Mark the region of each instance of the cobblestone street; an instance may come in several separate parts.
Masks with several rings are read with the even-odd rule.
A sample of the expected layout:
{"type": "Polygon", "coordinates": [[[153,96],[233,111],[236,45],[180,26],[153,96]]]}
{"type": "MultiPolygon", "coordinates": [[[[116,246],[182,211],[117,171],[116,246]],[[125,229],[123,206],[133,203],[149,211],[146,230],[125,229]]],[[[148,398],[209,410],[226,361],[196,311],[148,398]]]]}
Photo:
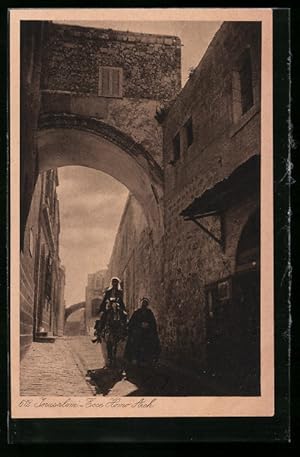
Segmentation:
{"type": "MultiPolygon", "coordinates": [[[[155,368],[147,368],[127,367],[125,375],[123,370],[124,366],[119,363],[118,367],[114,369],[105,368],[104,348],[97,344],[92,343],[89,336],[61,337],[53,343],[33,343],[21,363],[21,373],[20,377],[21,395],[34,396],[90,396],[94,395],[123,396],[160,396],[195,395],[213,395],[216,391],[216,380],[204,374],[197,378],[180,372],[172,368],[161,365],[155,368]]],[[[120,355],[124,349],[120,346],[120,355]]]]}
{"type": "Polygon", "coordinates": [[[71,351],[70,340],[63,338],[55,340],[55,343],[40,343],[34,342],[22,360],[20,370],[20,391],[21,395],[54,396],[91,396],[93,392],[92,389],[86,381],[80,365],[75,354],[71,351]]]}

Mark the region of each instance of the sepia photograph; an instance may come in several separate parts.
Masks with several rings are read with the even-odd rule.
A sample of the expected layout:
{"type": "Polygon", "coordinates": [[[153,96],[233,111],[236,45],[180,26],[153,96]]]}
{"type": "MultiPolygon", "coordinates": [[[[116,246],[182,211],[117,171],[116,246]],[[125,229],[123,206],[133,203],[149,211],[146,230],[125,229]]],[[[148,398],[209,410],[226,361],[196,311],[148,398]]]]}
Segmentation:
{"type": "Polygon", "coordinates": [[[34,10],[11,11],[11,20],[15,27],[11,50],[19,51],[11,73],[20,77],[11,97],[11,107],[17,121],[11,127],[14,178],[13,183],[15,234],[12,238],[15,267],[11,325],[13,355],[11,369],[14,414],[19,417],[50,415],[58,408],[60,414],[80,416],[122,414],[145,415],[232,415],[235,409],[228,400],[236,398],[238,415],[272,415],[273,408],[272,193],[272,113],[271,25],[272,13],[268,10],[247,11],[229,10],[179,12],[170,21],[166,11],[135,16],[90,10],[88,19],[76,9],[73,17],[65,10],[34,14],[34,10]],[[207,402],[203,411],[200,406],[202,400],[207,402]]]}

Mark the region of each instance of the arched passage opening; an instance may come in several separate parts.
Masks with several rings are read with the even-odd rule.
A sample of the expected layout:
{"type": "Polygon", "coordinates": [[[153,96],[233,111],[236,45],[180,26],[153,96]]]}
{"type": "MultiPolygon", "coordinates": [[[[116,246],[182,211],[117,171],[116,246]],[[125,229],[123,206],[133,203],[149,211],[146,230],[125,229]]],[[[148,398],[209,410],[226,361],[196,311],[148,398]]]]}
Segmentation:
{"type": "Polygon", "coordinates": [[[260,376],[260,212],[258,207],[249,217],[242,230],[238,244],[236,254],[236,270],[233,279],[233,310],[238,327],[236,333],[236,340],[234,343],[234,354],[240,378],[243,385],[244,390],[254,394],[259,394],[260,390],[260,384],[259,380],[260,376]]]}
{"type": "Polygon", "coordinates": [[[84,307],[80,307],[76,309],[75,309],[70,313],[65,321],[64,330],[64,335],[67,336],[78,336],[85,333],[84,330],[84,307]]]}
{"type": "MultiPolygon", "coordinates": [[[[159,240],[162,233],[162,171],[158,165],[142,146],[123,133],[97,119],[74,115],[58,114],[40,116],[39,127],[37,134],[37,173],[44,176],[43,180],[44,184],[40,183],[42,191],[50,197],[49,203],[55,193],[55,181],[59,178],[56,169],[75,165],[101,171],[114,178],[127,188],[139,204],[147,222],[153,241],[159,240]],[[46,189],[49,182],[53,182],[52,190],[46,189]]],[[[61,260],[55,245],[58,238],[56,233],[52,233],[51,221],[55,216],[58,204],[54,201],[54,205],[41,208],[44,229],[34,235],[34,241],[38,247],[34,255],[37,260],[35,268],[36,272],[32,287],[35,295],[33,299],[34,307],[33,315],[37,316],[33,326],[33,333],[34,337],[49,331],[58,334],[57,326],[51,324],[62,320],[59,316],[61,312],[60,307],[52,304],[62,302],[59,291],[61,260]],[[48,269],[42,276],[39,259],[42,247],[44,242],[39,235],[45,232],[49,245],[46,261],[48,269]],[[48,302],[44,304],[44,297],[39,298],[39,291],[43,289],[43,284],[48,284],[48,302]],[[43,307],[43,315],[39,317],[39,310],[43,307]]],[[[33,221],[29,221],[29,225],[36,225],[33,221]]],[[[25,256],[28,249],[24,249],[25,256]]],[[[75,297],[79,300],[84,297],[75,297]]]]}
{"type": "Polygon", "coordinates": [[[58,114],[42,115],[39,124],[39,129],[37,137],[39,164],[38,168],[40,172],[69,165],[78,165],[96,169],[108,174],[126,186],[142,207],[149,226],[153,231],[155,238],[159,238],[163,231],[162,216],[162,197],[163,193],[162,176],[162,171],[160,167],[146,150],[129,137],[115,128],[104,123],[97,119],[74,115],[58,114]]]}

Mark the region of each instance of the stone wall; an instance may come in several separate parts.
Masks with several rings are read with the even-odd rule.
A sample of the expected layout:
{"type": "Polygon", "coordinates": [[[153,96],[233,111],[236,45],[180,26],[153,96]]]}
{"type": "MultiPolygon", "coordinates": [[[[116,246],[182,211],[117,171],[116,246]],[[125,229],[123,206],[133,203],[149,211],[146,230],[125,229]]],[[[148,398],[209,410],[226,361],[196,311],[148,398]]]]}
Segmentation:
{"type": "Polygon", "coordinates": [[[99,66],[119,67],[123,69],[123,97],[127,98],[160,100],[165,99],[172,99],[180,89],[181,45],[179,38],[175,37],[126,32],[104,29],[89,28],[74,26],[66,26],[59,24],[52,24],[48,32],[48,42],[44,54],[43,88],[93,95],[98,95],[99,73],[99,66]]]}
{"type": "MultiPolygon", "coordinates": [[[[205,295],[205,287],[211,283],[234,273],[236,249],[241,230],[251,213],[259,204],[259,196],[249,189],[249,196],[237,205],[227,208],[224,217],[224,232],[226,236],[226,246],[225,251],[197,225],[190,221],[184,221],[180,213],[205,191],[229,176],[234,169],[253,155],[260,153],[260,28],[258,23],[224,23],[215,36],[205,55],[176,100],[169,112],[164,124],[165,211],[165,281],[166,301],[161,313],[168,316],[166,325],[162,327],[163,345],[168,356],[183,360],[190,366],[204,366],[206,357],[206,337],[207,315],[205,295]],[[238,60],[244,49],[249,47],[251,53],[253,94],[254,104],[245,114],[235,121],[233,117],[233,93],[232,76],[238,60]],[[193,128],[193,142],[188,146],[185,124],[191,117],[193,128]],[[173,141],[178,132],[180,136],[180,157],[174,161],[173,141]]],[[[200,221],[217,236],[221,234],[217,216],[211,216],[200,221]]]]}
{"type": "Polygon", "coordinates": [[[57,178],[56,169],[49,173],[40,174],[37,180],[25,229],[23,247],[20,253],[20,337],[21,357],[23,356],[34,338],[39,332],[42,327],[45,332],[51,332],[55,335],[62,331],[62,321],[64,305],[62,281],[64,283],[64,272],[60,265],[59,254],[59,233],[60,229],[58,200],[56,194],[57,178]],[[47,262],[50,255],[52,260],[51,272],[47,277],[47,262]],[[46,285],[48,278],[48,290],[46,285]]]}
{"type": "Polygon", "coordinates": [[[29,347],[33,339],[34,315],[35,287],[34,282],[37,274],[38,250],[38,242],[39,226],[38,222],[39,218],[41,194],[42,190],[42,182],[41,177],[39,177],[36,184],[31,204],[24,235],[24,244],[23,249],[20,254],[20,339],[21,355],[22,357],[29,347]]]}
{"type": "Polygon", "coordinates": [[[150,229],[147,224],[141,207],[133,196],[129,195],[116,238],[107,273],[107,284],[112,276],[118,276],[123,283],[124,291],[124,300],[130,316],[139,306],[141,297],[145,296],[149,297],[151,302],[151,307],[156,315],[158,316],[162,298],[162,265],[161,260],[162,244],[162,240],[155,242],[150,229]]]}
{"type": "Polygon", "coordinates": [[[174,98],[181,89],[181,44],[177,37],[121,32],[56,24],[51,24],[48,31],[47,40],[43,55],[42,102],[42,113],[70,113],[90,117],[95,117],[120,130],[146,149],[158,164],[162,165],[162,131],[155,118],[156,112],[161,103],[174,98]],[[99,95],[99,71],[101,67],[122,68],[122,93],[117,97],[99,95]]]}
{"type": "Polygon", "coordinates": [[[99,305],[102,301],[106,287],[109,285],[105,282],[106,278],[106,269],[103,269],[91,274],[88,274],[88,278],[87,285],[85,289],[85,314],[84,312],[86,330],[90,333],[90,327],[93,327],[96,316],[95,309],[93,309],[93,300],[97,300],[97,304],[96,308],[98,309],[99,305]]]}
{"type": "Polygon", "coordinates": [[[20,63],[21,67],[20,90],[20,114],[21,118],[20,127],[20,166],[21,170],[20,177],[20,198],[21,202],[20,221],[20,238],[21,250],[23,247],[25,227],[38,174],[37,163],[38,154],[36,140],[36,131],[38,123],[40,104],[40,85],[43,38],[46,26],[46,22],[34,21],[21,21],[21,34],[20,63]]]}

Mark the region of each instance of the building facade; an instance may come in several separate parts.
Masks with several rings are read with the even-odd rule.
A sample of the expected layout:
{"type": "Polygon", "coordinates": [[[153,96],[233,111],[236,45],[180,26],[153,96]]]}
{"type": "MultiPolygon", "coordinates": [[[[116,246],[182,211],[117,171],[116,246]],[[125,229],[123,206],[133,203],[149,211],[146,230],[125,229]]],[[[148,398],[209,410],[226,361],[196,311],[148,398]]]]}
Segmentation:
{"type": "Polygon", "coordinates": [[[121,274],[126,292],[126,275],[131,296],[147,281],[143,293],[149,294],[154,284],[159,297],[154,293],[156,310],[164,357],[199,372],[210,370],[214,376],[224,376],[233,390],[254,393],[259,391],[259,315],[260,189],[260,59],[260,23],[223,23],[203,58],[162,120],[164,143],[164,236],[160,247],[161,269],[149,267],[155,263],[156,252],[146,247],[151,243],[151,233],[147,230],[134,239],[133,235],[138,225],[132,213],[137,211],[133,199],[129,199],[116,240],[109,268],[110,274],[121,274]],[[158,275],[161,283],[158,288],[158,275]]]}
{"type": "Polygon", "coordinates": [[[106,279],[106,269],[103,269],[91,274],[88,274],[87,285],[85,291],[85,312],[84,316],[86,329],[89,333],[92,330],[89,328],[94,326],[94,322],[98,312],[99,312],[99,308],[103,298],[105,290],[108,285],[105,281],[106,279]]]}
{"type": "Polygon", "coordinates": [[[58,183],[57,170],[49,170],[39,176],[35,188],[25,230],[24,245],[21,254],[20,284],[21,300],[20,306],[21,318],[21,354],[25,353],[31,342],[41,337],[63,334],[64,310],[64,294],[65,272],[59,257],[59,237],[60,229],[59,206],[56,190],[58,183]]]}
{"type": "MultiPolygon", "coordinates": [[[[199,65],[193,70],[184,88],[180,90],[181,44],[179,38],[51,24],[47,24],[43,50],[39,98],[41,102],[37,136],[38,170],[73,164],[87,166],[104,171],[126,185],[130,192],[117,235],[107,272],[100,275],[106,288],[111,276],[119,276],[123,284],[125,302],[131,315],[143,295],[148,295],[157,320],[163,351],[162,357],[200,373],[209,371],[239,394],[259,394],[259,366],[260,188],[261,26],[260,22],[224,22],[214,37],[199,65]]],[[[48,259],[50,252],[51,262],[39,260],[37,271],[53,270],[52,279],[36,287],[43,299],[36,298],[35,303],[44,303],[42,315],[36,314],[34,328],[55,329],[55,311],[48,305],[55,294],[57,279],[55,265],[59,264],[55,249],[56,232],[50,223],[53,206],[42,212],[44,221],[38,236],[41,241],[37,259],[48,259]]],[[[86,293],[86,322],[88,326],[103,295],[104,288],[95,286],[99,276],[89,275],[86,293]]],[[[44,195],[45,190],[41,181],[40,192],[44,195]]]]}
{"type": "Polygon", "coordinates": [[[162,274],[161,249],[162,244],[156,245],[153,239],[153,235],[147,223],[143,210],[133,195],[129,195],[120,223],[107,272],[107,282],[111,277],[117,276],[121,279],[124,293],[124,301],[130,316],[139,305],[142,297],[146,296],[150,299],[153,310],[157,310],[160,306],[161,296],[160,297],[162,274]]]}

